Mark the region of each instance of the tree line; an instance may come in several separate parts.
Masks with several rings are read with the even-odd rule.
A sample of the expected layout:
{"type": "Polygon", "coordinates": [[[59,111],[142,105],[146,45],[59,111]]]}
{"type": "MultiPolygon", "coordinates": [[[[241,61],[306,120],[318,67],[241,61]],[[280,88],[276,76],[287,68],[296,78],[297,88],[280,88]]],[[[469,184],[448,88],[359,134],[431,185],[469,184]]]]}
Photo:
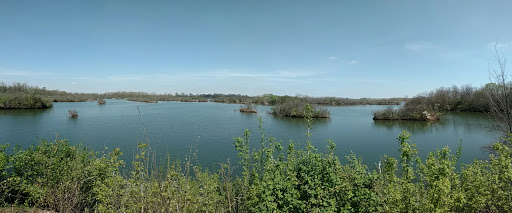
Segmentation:
{"type": "Polygon", "coordinates": [[[32,86],[25,83],[16,82],[9,85],[0,81],[0,96],[6,96],[6,95],[23,97],[26,95],[36,96],[51,102],[79,102],[92,101],[100,99],[125,99],[130,101],[149,102],[168,101],[191,102],[214,102],[236,104],[246,104],[269,105],[274,106],[296,100],[310,104],[317,105],[398,105],[407,99],[401,98],[392,98],[378,99],[366,98],[356,99],[332,97],[312,97],[300,95],[292,96],[284,95],[282,96],[270,94],[265,94],[257,96],[252,96],[237,94],[222,94],[218,93],[206,94],[178,93],[168,93],[162,94],[143,92],[122,91],[101,93],[75,93],[56,90],[49,90],[44,87],[32,86]]]}
{"type": "MultiPolygon", "coordinates": [[[[497,102],[496,97],[500,98],[503,96],[512,95],[511,89],[511,83],[509,82],[504,85],[500,85],[493,82],[479,88],[468,85],[445,87],[441,87],[428,92],[421,93],[414,97],[408,99],[402,107],[398,109],[388,108],[374,113],[374,120],[429,120],[428,115],[438,118],[441,113],[454,111],[461,112],[489,112],[493,111],[492,101],[497,102]],[[508,91],[500,93],[495,91],[501,88],[504,88],[508,91]]],[[[512,108],[512,104],[508,108],[512,108]]]]}

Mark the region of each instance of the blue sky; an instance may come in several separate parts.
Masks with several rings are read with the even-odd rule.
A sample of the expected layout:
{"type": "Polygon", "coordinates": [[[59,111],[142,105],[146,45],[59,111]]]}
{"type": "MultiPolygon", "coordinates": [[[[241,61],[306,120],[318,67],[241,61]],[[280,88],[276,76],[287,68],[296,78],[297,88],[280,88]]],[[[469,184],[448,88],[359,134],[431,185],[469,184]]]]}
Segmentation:
{"type": "Polygon", "coordinates": [[[508,58],[512,58],[512,1],[475,1],[412,1],[408,0],[350,1],[249,0],[119,1],[39,1],[1,0],[0,5],[0,82],[25,82],[32,85],[75,92],[138,91],[162,93],[235,93],[257,95],[268,93],[295,95],[350,97],[411,97],[419,93],[443,86],[468,84],[479,86],[489,82],[488,67],[495,65],[493,43],[497,41],[498,50],[508,58]]]}

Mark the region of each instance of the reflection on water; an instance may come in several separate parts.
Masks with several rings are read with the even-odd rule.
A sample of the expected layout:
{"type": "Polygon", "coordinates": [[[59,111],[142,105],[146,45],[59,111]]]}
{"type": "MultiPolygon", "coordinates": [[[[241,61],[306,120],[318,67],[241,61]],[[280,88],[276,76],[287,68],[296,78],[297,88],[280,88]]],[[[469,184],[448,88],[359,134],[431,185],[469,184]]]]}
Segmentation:
{"type": "MultiPolygon", "coordinates": [[[[302,127],[306,128],[307,126],[307,120],[303,118],[287,117],[274,117],[273,115],[272,120],[279,123],[280,123],[284,125],[291,125],[295,127],[302,127]]],[[[330,119],[313,119],[311,122],[312,126],[316,128],[321,128],[326,126],[333,121],[330,119]]]]}
{"type": "Polygon", "coordinates": [[[6,115],[13,116],[29,116],[33,117],[33,116],[37,117],[37,116],[45,113],[52,110],[50,109],[52,108],[48,108],[44,109],[0,109],[0,116],[6,115]]]}
{"type": "Polygon", "coordinates": [[[440,121],[434,121],[430,122],[426,121],[409,121],[405,120],[401,121],[395,120],[374,120],[373,126],[381,128],[385,128],[390,131],[393,130],[397,129],[401,130],[405,130],[411,133],[421,133],[430,132],[434,131],[439,128],[442,128],[448,124],[448,122],[440,121]]]}

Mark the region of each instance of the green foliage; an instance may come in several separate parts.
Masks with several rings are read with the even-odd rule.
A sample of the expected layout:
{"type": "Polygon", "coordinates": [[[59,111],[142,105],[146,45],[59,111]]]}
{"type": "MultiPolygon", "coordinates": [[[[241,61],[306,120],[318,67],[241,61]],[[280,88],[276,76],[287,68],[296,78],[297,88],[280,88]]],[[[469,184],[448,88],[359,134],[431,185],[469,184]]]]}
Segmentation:
{"type": "Polygon", "coordinates": [[[52,103],[47,100],[46,100],[39,96],[35,95],[31,95],[18,93],[19,94],[0,94],[0,109],[38,109],[49,108],[53,106],[52,103]]]}
{"type": "Polygon", "coordinates": [[[0,181],[4,179],[7,174],[6,172],[7,166],[9,161],[8,156],[5,152],[6,148],[10,145],[8,144],[3,144],[5,145],[0,145],[0,181]]]}
{"type": "Polygon", "coordinates": [[[89,150],[81,146],[70,146],[66,140],[57,140],[53,142],[43,140],[36,146],[32,146],[26,150],[15,148],[15,153],[9,159],[6,176],[1,183],[2,194],[6,197],[2,197],[2,201],[10,203],[14,203],[41,208],[47,208],[62,212],[72,212],[81,211],[87,208],[94,207],[97,201],[97,197],[93,191],[93,187],[96,182],[101,182],[111,176],[120,164],[116,157],[121,154],[118,150],[113,152],[110,156],[96,157],[96,153],[89,150]]]}
{"type": "Polygon", "coordinates": [[[122,175],[120,168],[125,165],[118,157],[123,154],[117,149],[99,154],[79,145],[71,146],[66,140],[44,141],[25,150],[15,146],[13,154],[6,154],[7,145],[0,145],[0,200],[3,206],[20,206],[64,212],[84,212],[88,211],[103,212],[512,212],[512,149],[500,142],[493,145],[495,153],[486,160],[478,160],[457,170],[457,161],[461,154],[462,146],[453,155],[448,146],[429,153],[424,161],[420,159],[416,146],[412,143],[410,133],[404,132],[398,136],[400,159],[384,156],[373,171],[353,153],[346,157],[347,163],[343,165],[334,153],[336,146],[332,140],[328,140],[326,152],[319,152],[311,143],[311,108],[306,107],[305,114],[309,124],[304,148],[292,141],[286,146],[274,138],[265,136],[263,122],[260,117],[258,144],[251,144],[251,132],[246,130],[243,136],[233,139],[239,158],[242,172],[235,176],[230,162],[222,164],[216,173],[201,168],[192,150],[183,161],[172,161],[168,156],[166,166],[156,167],[149,143],[139,143],[130,171],[122,175]]]}
{"type": "MultiPolygon", "coordinates": [[[[97,206],[98,211],[103,212],[193,212],[197,211],[204,212],[221,212],[231,207],[228,203],[234,199],[227,200],[223,186],[227,187],[227,192],[234,194],[232,190],[228,189],[234,184],[223,184],[219,175],[206,171],[202,171],[200,167],[193,164],[194,154],[187,156],[185,164],[182,166],[179,161],[171,164],[168,160],[167,168],[153,171],[148,170],[147,164],[151,154],[148,144],[140,143],[138,147],[139,151],[133,163],[133,168],[129,176],[125,177],[118,175],[111,177],[105,181],[96,185],[95,190],[100,201],[97,206]]],[[[229,170],[229,165],[222,168],[229,170]]]]}
{"type": "MultiPolygon", "coordinates": [[[[251,212],[372,212],[380,210],[380,199],[374,189],[377,179],[377,175],[368,171],[367,167],[353,154],[347,157],[349,164],[344,166],[333,153],[336,147],[332,141],[328,141],[328,152],[323,154],[318,152],[310,143],[310,134],[307,134],[307,144],[305,149],[295,149],[295,143],[291,140],[286,153],[282,153],[284,147],[272,137],[265,138],[260,119],[260,148],[251,151],[249,147],[250,133],[247,129],[243,137],[235,138],[235,145],[238,151],[243,167],[241,184],[250,190],[242,192],[241,196],[245,202],[247,210],[251,212]]],[[[306,114],[310,114],[311,110],[306,107],[306,114]]],[[[308,129],[312,128],[308,124],[308,129]]]]}

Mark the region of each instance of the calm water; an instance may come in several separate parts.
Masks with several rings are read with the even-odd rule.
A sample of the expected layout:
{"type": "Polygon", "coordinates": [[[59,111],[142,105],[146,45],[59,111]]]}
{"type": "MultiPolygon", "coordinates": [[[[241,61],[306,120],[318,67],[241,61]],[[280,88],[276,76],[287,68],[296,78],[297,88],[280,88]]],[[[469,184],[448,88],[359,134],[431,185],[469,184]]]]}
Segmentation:
{"type": "MultiPolygon", "coordinates": [[[[286,145],[290,139],[304,145],[306,129],[306,123],[303,119],[275,118],[268,114],[270,107],[258,106],[258,114],[244,114],[237,111],[239,105],[211,103],[196,103],[162,102],[156,104],[132,102],[121,100],[107,100],[107,105],[98,105],[94,102],[76,103],[55,103],[53,108],[46,110],[0,110],[0,143],[18,144],[25,147],[37,142],[39,138],[53,139],[57,137],[66,138],[73,144],[81,143],[97,151],[119,147],[124,153],[124,159],[131,161],[137,142],[146,140],[145,134],[160,157],[170,154],[175,159],[184,157],[192,147],[197,151],[199,162],[204,166],[209,167],[225,161],[229,158],[234,162],[238,161],[233,143],[233,137],[242,136],[245,128],[252,131],[252,144],[257,144],[259,136],[258,125],[258,117],[262,117],[266,135],[275,137],[286,145]],[[66,111],[70,109],[76,109],[79,113],[79,119],[69,119],[66,111]]],[[[478,113],[448,113],[442,116],[442,121],[432,123],[413,121],[372,121],[372,113],[387,106],[345,106],[341,107],[328,107],[333,118],[326,120],[318,120],[313,123],[313,144],[320,150],[325,150],[326,139],[333,139],[337,146],[337,155],[341,158],[353,151],[371,166],[384,155],[398,156],[398,143],[396,139],[400,132],[407,129],[412,135],[412,139],[417,145],[423,157],[429,152],[448,145],[454,152],[462,139],[463,149],[462,163],[468,163],[477,158],[485,158],[486,154],[481,147],[494,141],[499,133],[490,130],[486,114],[478,113]]]]}

